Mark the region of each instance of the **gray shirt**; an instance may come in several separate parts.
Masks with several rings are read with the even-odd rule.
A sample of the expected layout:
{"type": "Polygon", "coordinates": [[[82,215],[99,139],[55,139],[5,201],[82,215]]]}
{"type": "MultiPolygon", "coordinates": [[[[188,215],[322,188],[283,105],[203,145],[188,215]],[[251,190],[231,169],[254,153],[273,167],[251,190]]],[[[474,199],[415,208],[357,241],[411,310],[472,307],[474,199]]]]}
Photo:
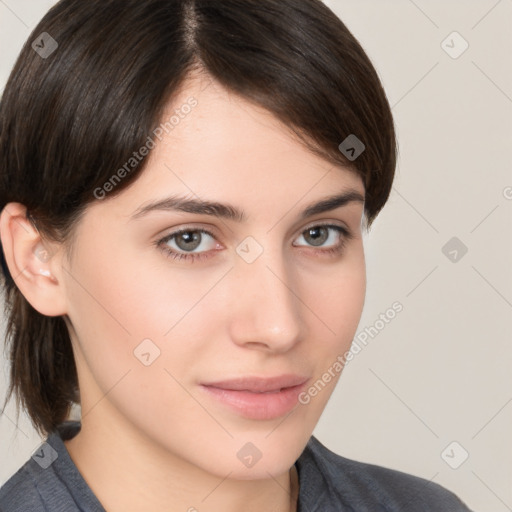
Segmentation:
{"type": "MultiPolygon", "coordinates": [[[[471,512],[454,494],[437,484],[414,476],[379,466],[362,463],[339,456],[323,445],[312,435],[307,445],[295,464],[299,478],[299,494],[297,512],[471,512]]],[[[86,482],[71,459],[63,441],[71,438],[79,431],[80,423],[68,422],[51,434],[39,450],[0,488],[0,512],[106,512],[86,482]]]]}

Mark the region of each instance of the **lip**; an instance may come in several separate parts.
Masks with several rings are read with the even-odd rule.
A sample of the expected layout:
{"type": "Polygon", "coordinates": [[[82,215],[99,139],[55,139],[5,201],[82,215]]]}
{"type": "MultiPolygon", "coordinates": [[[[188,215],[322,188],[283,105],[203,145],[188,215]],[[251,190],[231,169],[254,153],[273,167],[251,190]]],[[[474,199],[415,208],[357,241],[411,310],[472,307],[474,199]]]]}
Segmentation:
{"type": "Polygon", "coordinates": [[[246,418],[258,420],[268,420],[285,415],[295,407],[298,400],[298,396],[304,388],[309,378],[303,376],[287,374],[268,378],[254,377],[244,377],[208,383],[201,383],[200,387],[209,395],[246,418]]]}

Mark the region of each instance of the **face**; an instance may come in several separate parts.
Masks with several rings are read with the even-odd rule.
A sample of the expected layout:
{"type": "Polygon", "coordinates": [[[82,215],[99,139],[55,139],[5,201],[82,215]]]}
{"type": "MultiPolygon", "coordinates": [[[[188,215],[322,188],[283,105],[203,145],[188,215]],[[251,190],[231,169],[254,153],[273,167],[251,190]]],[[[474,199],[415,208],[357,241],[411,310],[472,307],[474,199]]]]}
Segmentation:
{"type": "Polygon", "coordinates": [[[131,186],[115,197],[107,196],[92,203],[78,226],[73,254],[63,274],[68,317],[80,380],[83,423],[109,424],[141,437],[162,452],[223,478],[228,472],[237,479],[264,478],[288,470],[302,452],[339,378],[341,365],[335,361],[349,349],[363,309],[366,280],[361,224],[364,203],[354,200],[324,211],[303,213],[310,206],[331,197],[351,192],[365,197],[362,181],[352,170],[334,166],[308,151],[269,113],[224,90],[219,84],[197,80],[190,83],[169,107],[165,120],[177,113],[172,129],[157,131],[147,168],[131,186]],[[226,208],[186,209],[144,208],[171,197],[230,205],[226,208]],[[203,385],[247,377],[264,379],[283,375],[297,378],[268,383],[267,393],[255,392],[260,380],[208,387],[203,385]],[[278,393],[276,389],[295,385],[278,393]]]}

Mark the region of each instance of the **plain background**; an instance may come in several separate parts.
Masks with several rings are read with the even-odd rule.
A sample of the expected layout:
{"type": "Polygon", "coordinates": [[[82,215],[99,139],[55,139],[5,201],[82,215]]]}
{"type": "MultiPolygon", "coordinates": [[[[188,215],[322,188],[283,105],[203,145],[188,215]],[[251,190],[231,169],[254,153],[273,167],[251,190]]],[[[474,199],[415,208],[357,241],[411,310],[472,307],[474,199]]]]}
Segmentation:
{"type": "MultiPolygon", "coordinates": [[[[512,129],[511,0],[452,1],[440,0],[333,0],[325,2],[336,12],[366,50],[379,73],[393,108],[400,146],[396,180],[390,199],[365,241],[368,279],[367,299],[357,334],[367,332],[369,341],[347,366],[314,433],[330,449],[349,458],[370,462],[422,476],[455,491],[474,511],[497,512],[512,511],[512,384],[511,380],[512,256],[512,172],[510,154],[512,129]],[[378,321],[397,300],[404,309],[386,324],[378,321]]],[[[0,86],[2,90],[20,48],[53,1],[45,0],[0,0],[0,86]]],[[[17,427],[15,411],[11,404],[0,418],[0,485],[30,456],[41,442],[23,415],[17,427]]],[[[0,380],[0,398],[5,392],[6,370],[0,380]]]]}

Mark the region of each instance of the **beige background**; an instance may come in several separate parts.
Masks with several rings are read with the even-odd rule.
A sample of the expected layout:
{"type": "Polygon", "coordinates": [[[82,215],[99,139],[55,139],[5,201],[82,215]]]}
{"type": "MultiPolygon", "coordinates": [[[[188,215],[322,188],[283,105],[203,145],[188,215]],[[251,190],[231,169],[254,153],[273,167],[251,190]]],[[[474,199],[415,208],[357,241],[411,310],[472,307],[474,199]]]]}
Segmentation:
{"type": "MultiPolygon", "coordinates": [[[[382,78],[396,119],[400,148],[397,176],[391,197],[365,242],[368,274],[367,299],[358,332],[372,332],[362,349],[349,364],[314,433],[330,449],[345,456],[410,472],[441,484],[456,492],[474,511],[497,512],[512,511],[512,348],[510,330],[512,311],[512,173],[510,153],[512,129],[512,30],[512,0],[451,1],[441,0],[326,0],[365,48],[382,78]],[[386,324],[377,321],[398,300],[404,309],[386,324]],[[456,245],[443,248],[454,236],[456,245]],[[461,258],[461,243],[468,249],[461,258]],[[465,40],[469,47],[459,55],[465,40]]],[[[0,0],[0,83],[2,88],[24,40],[53,2],[45,0],[0,0]]],[[[0,483],[4,482],[31,454],[40,442],[23,416],[15,427],[15,410],[10,406],[0,418],[0,483]]],[[[6,382],[0,382],[0,397],[6,382]]]]}

